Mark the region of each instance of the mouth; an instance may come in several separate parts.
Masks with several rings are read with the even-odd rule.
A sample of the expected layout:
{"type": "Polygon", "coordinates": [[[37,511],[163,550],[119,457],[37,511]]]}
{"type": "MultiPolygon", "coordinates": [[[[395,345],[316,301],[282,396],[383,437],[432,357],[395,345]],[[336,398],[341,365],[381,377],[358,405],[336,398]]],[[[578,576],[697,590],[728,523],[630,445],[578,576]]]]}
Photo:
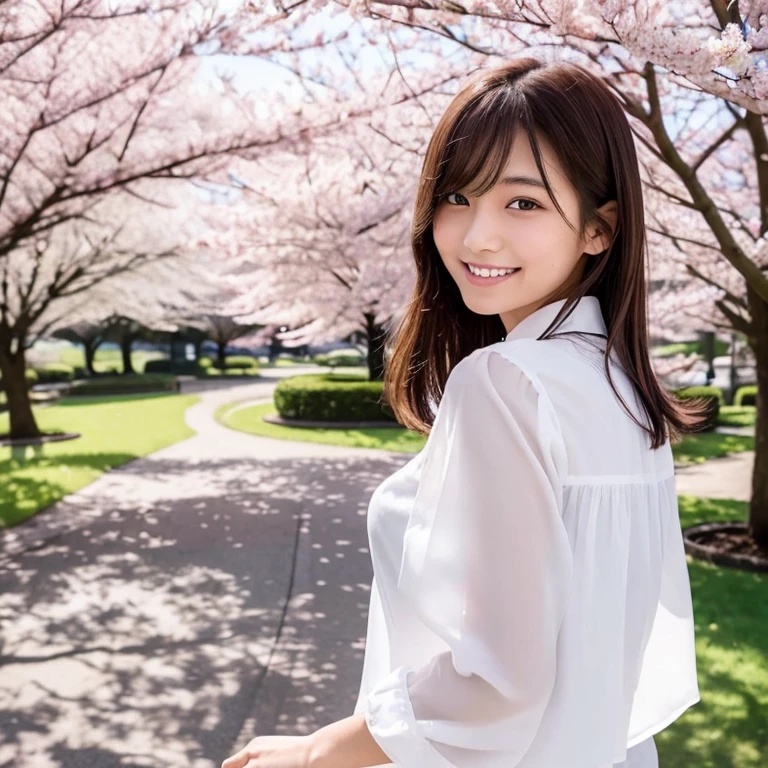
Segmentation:
{"type": "Polygon", "coordinates": [[[487,267],[479,267],[486,269],[490,272],[490,269],[503,270],[512,269],[515,271],[509,272],[505,271],[501,274],[494,276],[484,276],[475,274],[471,271],[467,262],[462,262],[468,281],[476,285],[494,285],[512,277],[522,270],[521,268],[487,267]]]}
{"type": "Polygon", "coordinates": [[[477,269],[485,269],[492,270],[490,269],[503,270],[514,269],[516,270],[521,268],[519,267],[508,266],[485,264],[461,261],[467,266],[471,266],[477,269]]]}

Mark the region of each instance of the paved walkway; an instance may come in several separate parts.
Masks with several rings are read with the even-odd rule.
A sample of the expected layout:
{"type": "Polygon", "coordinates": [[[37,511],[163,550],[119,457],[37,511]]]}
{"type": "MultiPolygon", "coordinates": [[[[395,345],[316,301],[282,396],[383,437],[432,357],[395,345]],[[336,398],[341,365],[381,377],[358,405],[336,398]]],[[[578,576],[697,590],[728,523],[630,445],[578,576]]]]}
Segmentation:
{"type": "MultiPolygon", "coordinates": [[[[755,454],[754,451],[745,451],[714,459],[692,466],[675,468],[677,493],[710,498],[735,499],[748,502],[751,494],[751,485],[755,454]]],[[[745,435],[754,435],[754,428],[736,427],[717,427],[716,431],[724,434],[745,435]]]]}
{"type": "Polygon", "coordinates": [[[212,768],[258,734],[309,732],[352,714],[360,682],[371,576],[365,513],[374,487],[411,457],[403,454],[256,438],[221,427],[210,418],[219,404],[237,399],[271,398],[274,381],[203,393],[200,402],[186,413],[197,436],[118,468],[0,537],[0,766],[19,768],[99,768],[131,766],[212,768]]]}
{"type": "MultiPolygon", "coordinates": [[[[197,436],[107,473],[91,485],[0,537],[0,768],[111,768],[115,766],[218,768],[223,759],[259,734],[308,732],[352,714],[360,681],[371,575],[366,526],[367,504],[375,487],[411,457],[405,454],[258,438],[223,428],[211,418],[218,405],[235,400],[270,399],[276,381],[262,381],[201,393],[201,402],[186,413],[197,436]]],[[[678,471],[678,492],[740,497],[746,494],[750,456],[741,455],[678,471]]]]}
{"type": "Polygon", "coordinates": [[[710,460],[697,465],[686,467],[678,467],[675,472],[677,493],[710,498],[732,499],[748,501],[750,497],[751,482],[754,463],[754,451],[746,451],[710,460]]]}

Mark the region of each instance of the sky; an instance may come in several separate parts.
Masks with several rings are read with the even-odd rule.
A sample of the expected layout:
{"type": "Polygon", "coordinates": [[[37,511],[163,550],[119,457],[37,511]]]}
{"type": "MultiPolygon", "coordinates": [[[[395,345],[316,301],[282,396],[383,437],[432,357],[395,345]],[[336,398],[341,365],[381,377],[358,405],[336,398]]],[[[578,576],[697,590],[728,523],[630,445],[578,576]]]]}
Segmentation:
{"type": "MultiPolygon", "coordinates": [[[[294,94],[298,102],[305,98],[305,90],[297,84],[295,76],[278,62],[255,56],[213,56],[206,57],[202,72],[204,76],[211,77],[217,72],[232,74],[234,86],[243,92],[256,91],[280,91],[284,94],[294,94]]],[[[345,30],[349,28],[349,40],[355,55],[356,66],[362,71],[392,71],[394,61],[383,40],[381,46],[363,45],[359,25],[364,23],[370,30],[376,30],[376,22],[368,19],[356,22],[344,12],[332,18],[330,12],[324,9],[312,16],[295,37],[299,40],[314,38],[321,30],[327,39],[332,39],[345,30]]],[[[345,71],[337,54],[327,49],[303,51],[300,55],[307,72],[311,70],[320,63],[323,69],[345,71]]],[[[434,61],[433,56],[420,52],[417,48],[407,52],[398,53],[399,62],[417,64],[422,60],[424,66],[430,66],[434,61]]],[[[461,46],[446,40],[442,45],[446,56],[461,54],[461,46]]]]}
{"type": "MultiPolygon", "coordinates": [[[[214,55],[206,57],[201,72],[203,77],[215,77],[216,72],[232,75],[234,87],[243,92],[255,91],[267,94],[272,91],[279,91],[284,95],[293,95],[298,103],[306,97],[305,90],[297,82],[295,76],[276,61],[256,56],[225,56],[214,55]]],[[[351,42],[357,52],[355,64],[363,70],[391,70],[394,64],[391,53],[387,50],[384,41],[381,46],[357,45],[361,38],[358,23],[366,24],[369,29],[376,30],[376,22],[368,19],[356,22],[343,13],[332,18],[330,13],[325,9],[311,17],[297,35],[299,40],[313,38],[321,31],[331,39],[346,28],[350,29],[351,42]]],[[[325,70],[342,69],[338,54],[326,49],[318,51],[306,51],[299,55],[309,72],[320,62],[325,70]]],[[[726,119],[726,113],[716,100],[712,100],[697,109],[690,125],[701,126],[718,108],[726,119]]],[[[416,48],[399,56],[399,60],[417,65],[422,61],[424,66],[432,66],[434,62],[432,56],[421,52],[416,48]]],[[[682,122],[682,114],[679,121],[674,115],[664,115],[664,121],[674,140],[682,122]]],[[[442,45],[445,56],[456,56],[462,53],[461,45],[445,40],[442,45]]],[[[240,0],[225,0],[227,4],[236,4],[240,0]]]]}

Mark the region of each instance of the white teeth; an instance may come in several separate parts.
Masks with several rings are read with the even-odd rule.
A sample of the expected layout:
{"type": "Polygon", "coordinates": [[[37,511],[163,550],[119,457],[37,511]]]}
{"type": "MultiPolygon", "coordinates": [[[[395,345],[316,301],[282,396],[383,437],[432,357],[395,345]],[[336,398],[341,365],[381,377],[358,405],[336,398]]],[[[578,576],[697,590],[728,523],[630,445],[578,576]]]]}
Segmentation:
{"type": "Polygon", "coordinates": [[[470,264],[467,265],[471,272],[477,276],[486,277],[495,277],[515,272],[518,269],[509,269],[505,270],[497,269],[477,268],[470,264]]]}

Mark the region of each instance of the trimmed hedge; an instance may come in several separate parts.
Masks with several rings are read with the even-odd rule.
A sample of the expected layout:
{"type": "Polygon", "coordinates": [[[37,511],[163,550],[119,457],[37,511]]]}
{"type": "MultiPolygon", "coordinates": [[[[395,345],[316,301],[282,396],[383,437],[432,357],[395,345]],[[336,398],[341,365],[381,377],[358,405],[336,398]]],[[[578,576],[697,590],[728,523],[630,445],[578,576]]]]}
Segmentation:
{"type": "MultiPolygon", "coordinates": [[[[225,358],[225,370],[244,369],[250,370],[259,368],[259,363],[256,357],[244,355],[239,356],[235,355],[225,358]]],[[[212,361],[212,365],[216,367],[215,361],[212,361]]]]}
{"type": "Polygon", "coordinates": [[[713,431],[718,423],[720,406],[724,404],[724,399],[722,390],[718,387],[704,385],[699,386],[691,386],[670,390],[680,399],[701,398],[709,401],[709,410],[707,418],[703,426],[700,431],[704,432],[713,431]]]}
{"type": "Polygon", "coordinates": [[[178,384],[175,376],[159,374],[134,374],[136,375],[102,376],[86,380],[73,382],[69,396],[78,396],[109,395],[116,394],[129,394],[143,392],[178,391],[178,384]]]}
{"type": "Polygon", "coordinates": [[[196,361],[173,361],[168,358],[161,358],[147,360],[144,369],[144,374],[164,374],[187,375],[198,375],[201,371],[196,361]]]}
{"type": "Polygon", "coordinates": [[[316,365],[332,367],[333,368],[341,366],[362,366],[367,364],[367,360],[365,356],[352,353],[347,353],[343,354],[316,354],[312,360],[316,365]]]}
{"type": "Polygon", "coordinates": [[[756,406],[757,392],[757,385],[745,385],[737,389],[734,398],[734,406],[756,406]]]}
{"type": "MultiPolygon", "coordinates": [[[[682,353],[688,355],[694,353],[704,355],[704,346],[702,338],[683,342],[678,342],[656,346],[654,351],[657,356],[664,357],[682,353]]],[[[714,356],[721,356],[730,354],[731,342],[715,337],[714,356]]]]}
{"type": "Polygon", "coordinates": [[[75,371],[74,367],[65,363],[50,363],[36,369],[38,376],[38,382],[43,384],[54,383],[71,382],[75,377],[75,371]]]}
{"type": "Polygon", "coordinates": [[[348,376],[329,373],[300,375],[284,379],[278,383],[274,391],[274,403],[277,411],[282,418],[289,419],[335,422],[352,421],[396,421],[390,407],[382,402],[383,382],[370,380],[359,376],[348,376]]]}

